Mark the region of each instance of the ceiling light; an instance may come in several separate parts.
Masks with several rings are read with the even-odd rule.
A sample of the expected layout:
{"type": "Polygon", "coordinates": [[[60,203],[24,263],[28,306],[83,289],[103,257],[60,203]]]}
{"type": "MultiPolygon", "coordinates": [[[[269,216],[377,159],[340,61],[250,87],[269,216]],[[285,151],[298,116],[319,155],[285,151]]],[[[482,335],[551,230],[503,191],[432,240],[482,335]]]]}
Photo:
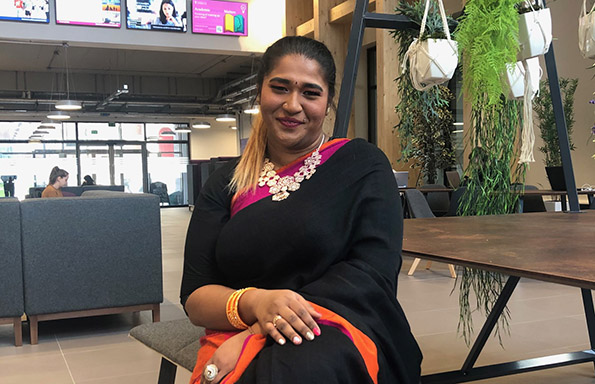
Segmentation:
{"type": "Polygon", "coordinates": [[[82,109],[82,105],[79,101],[69,100],[63,100],[56,102],[55,107],[55,108],[59,110],[69,111],[73,111],[82,109]]]}
{"type": "Polygon", "coordinates": [[[235,122],[236,120],[236,119],[235,115],[229,114],[220,114],[222,115],[217,115],[216,120],[216,121],[221,122],[235,122]]]}
{"type": "Polygon", "coordinates": [[[182,125],[175,128],[175,133],[190,133],[191,131],[191,129],[187,126],[189,125],[182,125]]]}
{"type": "Polygon", "coordinates": [[[175,136],[175,133],[172,131],[168,129],[166,130],[165,130],[159,133],[161,137],[162,136],[175,136]]]}
{"type": "Polygon", "coordinates": [[[71,117],[69,114],[63,111],[51,111],[47,116],[47,118],[55,120],[63,120],[70,119],[71,117]]]}
{"type": "Polygon", "coordinates": [[[40,129],[49,130],[56,129],[56,126],[61,123],[57,123],[50,120],[45,120],[41,122],[41,124],[36,128],[40,129]]]}
{"type": "Polygon", "coordinates": [[[33,135],[44,135],[49,133],[48,131],[44,130],[43,130],[38,129],[33,132],[33,135]]]}
{"type": "Polygon", "coordinates": [[[259,112],[259,107],[258,105],[254,105],[252,106],[248,106],[243,112],[247,114],[258,114],[259,112]]]}
{"type": "Polygon", "coordinates": [[[200,122],[196,122],[192,124],[193,129],[194,128],[201,129],[206,129],[211,128],[211,124],[209,122],[201,121],[200,122]]]}
{"type": "Polygon", "coordinates": [[[235,130],[237,130],[237,126],[230,126],[230,129],[235,130]]]}

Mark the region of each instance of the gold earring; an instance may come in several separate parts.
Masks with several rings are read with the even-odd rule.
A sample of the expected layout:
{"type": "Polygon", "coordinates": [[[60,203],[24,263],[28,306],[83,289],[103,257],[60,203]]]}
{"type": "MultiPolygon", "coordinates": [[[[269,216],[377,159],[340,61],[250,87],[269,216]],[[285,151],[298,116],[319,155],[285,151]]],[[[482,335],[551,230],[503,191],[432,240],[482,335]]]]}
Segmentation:
{"type": "Polygon", "coordinates": [[[327,116],[330,112],[330,108],[331,109],[329,105],[326,110],[326,114],[327,116]]]}

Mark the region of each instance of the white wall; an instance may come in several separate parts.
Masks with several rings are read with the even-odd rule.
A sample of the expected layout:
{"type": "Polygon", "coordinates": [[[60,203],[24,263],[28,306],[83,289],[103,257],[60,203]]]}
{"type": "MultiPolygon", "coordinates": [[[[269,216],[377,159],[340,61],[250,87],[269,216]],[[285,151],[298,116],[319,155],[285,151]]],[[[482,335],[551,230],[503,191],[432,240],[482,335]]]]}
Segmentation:
{"type": "MultiPolygon", "coordinates": [[[[0,21],[0,35],[2,40],[44,42],[58,43],[67,42],[72,46],[113,48],[185,52],[193,52],[223,54],[230,54],[262,52],[273,42],[282,36],[284,28],[285,14],[285,1],[273,0],[243,0],[248,2],[248,36],[244,37],[191,34],[191,22],[186,33],[180,33],[163,31],[130,30],[126,28],[126,21],[125,0],[122,0],[122,27],[118,29],[113,28],[60,25],[55,25],[55,14],[54,1],[50,0],[50,24],[0,21]]],[[[191,11],[191,0],[187,0],[187,9],[191,11]]]]}
{"type": "Polygon", "coordinates": [[[207,160],[213,157],[226,157],[239,155],[239,147],[238,130],[233,130],[229,128],[229,123],[220,123],[212,122],[212,127],[209,129],[192,129],[190,136],[190,156],[191,160],[207,160]]]}

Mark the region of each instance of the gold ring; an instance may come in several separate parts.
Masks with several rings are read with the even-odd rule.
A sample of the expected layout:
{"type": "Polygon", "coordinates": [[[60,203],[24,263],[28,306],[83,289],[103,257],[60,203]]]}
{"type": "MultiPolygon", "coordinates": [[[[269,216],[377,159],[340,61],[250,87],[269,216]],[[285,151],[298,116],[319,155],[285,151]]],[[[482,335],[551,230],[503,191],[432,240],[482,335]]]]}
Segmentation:
{"type": "Polygon", "coordinates": [[[277,322],[281,319],[283,319],[281,315],[277,315],[273,318],[272,323],[275,328],[277,327],[277,322]]]}

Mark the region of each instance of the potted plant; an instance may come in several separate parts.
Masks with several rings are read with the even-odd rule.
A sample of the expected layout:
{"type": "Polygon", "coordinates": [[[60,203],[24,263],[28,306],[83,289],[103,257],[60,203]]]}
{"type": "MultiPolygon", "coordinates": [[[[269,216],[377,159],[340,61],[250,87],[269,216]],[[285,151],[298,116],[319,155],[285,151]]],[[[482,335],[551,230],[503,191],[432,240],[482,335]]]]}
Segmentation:
{"type": "MultiPolygon", "coordinates": [[[[470,150],[469,160],[464,173],[468,179],[465,192],[461,198],[457,212],[460,216],[504,214],[513,212],[519,195],[511,192],[512,183],[524,182],[525,165],[516,163],[518,152],[516,145],[522,115],[521,104],[515,100],[507,100],[504,94],[508,92],[501,79],[508,64],[517,62],[519,13],[516,7],[517,0],[471,0],[466,2],[463,15],[455,32],[462,58],[464,95],[471,107],[471,119],[465,122],[466,136],[465,144],[470,150]]],[[[506,278],[501,274],[466,268],[458,274],[460,313],[459,329],[467,343],[473,331],[472,313],[476,310],[485,313],[490,312],[500,291],[504,285],[506,278]],[[470,300],[472,290],[475,294],[475,300],[470,300]]],[[[508,311],[504,311],[495,334],[500,335],[499,330],[506,329],[508,311]]]]}
{"type": "Polygon", "coordinates": [[[517,59],[521,60],[545,54],[549,49],[552,39],[552,23],[550,9],[544,8],[539,0],[530,0],[518,4],[518,11],[520,15],[519,20],[519,36],[518,34],[520,48],[517,59]]]}
{"type": "Polygon", "coordinates": [[[442,0],[425,0],[425,6],[418,37],[411,42],[406,53],[411,78],[413,86],[419,91],[423,91],[436,85],[441,84],[451,79],[458,65],[458,47],[457,42],[451,39],[448,23],[442,0]],[[436,1],[439,7],[440,22],[441,29],[434,29],[429,37],[426,33],[427,20],[430,8],[433,8],[434,18],[436,13],[436,1]]]}
{"type": "MultiPolygon", "coordinates": [[[[400,122],[395,127],[398,132],[401,146],[401,158],[398,160],[406,162],[412,159],[416,161],[413,166],[420,166],[428,183],[435,183],[438,169],[449,169],[455,163],[455,154],[451,138],[451,132],[453,125],[453,119],[450,103],[453,97],[449,89],[443,85],[439,85],[422,92],[415,89],[410,76],[410,67],[405,65],[402,74],[396,80],[400,102],[394,107],[400,122]]],[[[444,38],[443,20],[434,3],[434,7],[428,9],[425,31],[421,37],[422,41],[429,38],[444,38]]],[[[399,46],[398,55],[401,63],[406,63],[408,49],[414,40],[419,38],[419,28],[392,31],[394,39],[399,46]]],[[[421,26],[425,10],[425,0],[410,4],[402,0],[396,9],[396,13],[409,17],[414,23],[421,26]]],[[[454,27],[457,23],[448,16],[447,21],[450,27],[454,27]]]]}
{"type": "MultiPolygon", "coordinates": [[[[545,155],[544,162],[546,167],[546,171],[552,190],[566,190],[559,145],[559,141],[550,91],[547,81],[540,81],[540,95],[534,99],[534,111],[539,121],[540,135],[543,141],[543,145],[538,149],[545,155]]],[[[578,79],[560,78],[560,86],[563,102],[563,106],[569,141],[571,150],[575,149],[572,139],[572,134],[574,122],[574,97],[578,82],[578,79]]]]}

